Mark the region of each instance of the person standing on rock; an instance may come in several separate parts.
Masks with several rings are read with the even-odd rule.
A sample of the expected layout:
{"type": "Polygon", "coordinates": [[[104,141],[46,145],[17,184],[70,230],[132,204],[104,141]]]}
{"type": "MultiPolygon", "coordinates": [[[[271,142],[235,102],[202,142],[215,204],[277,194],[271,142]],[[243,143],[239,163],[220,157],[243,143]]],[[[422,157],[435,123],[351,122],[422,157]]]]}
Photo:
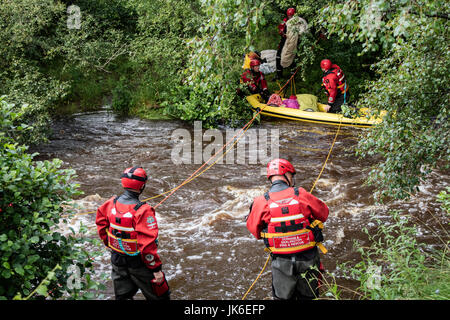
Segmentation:
{"type": "Polygon", "coordinates": [[[322,232],[323,224],[328,218],[329,210],[326,204],[302,188],[294,187],[294,176],[296,172],[292,164],[284,159],[274,159],[267,164],[267,176],[272,184],[270,190],[262,196],[255,198],[250,208],[250,212],[247,218],[247,229],[258,239],[263,239],[266,246],[270,252],[272,259],[272,291],[274,299],[305,300],[318,298],[322,267],[317,246],[321,246],[323,239],[322,232]]]}
{"type": "Polygon", "coordinates": [[[155,210],[148,204],[139,200],[139,196],[143,191],[148,178],[144,168],[136,166],[125,170],[121,177],[121,183],[124,190],[123,194],[117,197],[112,197],[97,209],[96,223],[99,237],[111,251],[112,275],[115,296],[116,300],[124,300],[133,299],[139,288],[147,300],[157,300],[170,299],[170,292],[166,278],[162,270],[162,263],[157,252],[158,236],[158,227],[155,215],[155,210]]]}

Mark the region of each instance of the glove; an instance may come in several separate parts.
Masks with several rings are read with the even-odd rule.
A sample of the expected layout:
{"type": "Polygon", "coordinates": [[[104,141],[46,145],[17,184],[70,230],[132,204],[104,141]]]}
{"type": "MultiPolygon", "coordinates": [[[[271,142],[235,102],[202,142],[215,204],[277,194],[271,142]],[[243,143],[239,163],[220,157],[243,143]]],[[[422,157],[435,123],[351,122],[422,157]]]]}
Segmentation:
{"type": "Polygon", "coordinates": [[[160,297],[167,293],[169,290],[168,284],[164,274],[162,271],[160,271],[154,273],[155,279],[151,280],[151,283],[153,291],[158,297],[160,297]]]}
{"type": "Polygon", "coordinates": [[[322,222],[318,220],[314,220],[310,225],[306,227],[308,229],[312,231],[314,237],[314,241],[317,243],[318,242],[322,242],[324,239],[322,232],[323,227],[323,223],[322,222]]]}

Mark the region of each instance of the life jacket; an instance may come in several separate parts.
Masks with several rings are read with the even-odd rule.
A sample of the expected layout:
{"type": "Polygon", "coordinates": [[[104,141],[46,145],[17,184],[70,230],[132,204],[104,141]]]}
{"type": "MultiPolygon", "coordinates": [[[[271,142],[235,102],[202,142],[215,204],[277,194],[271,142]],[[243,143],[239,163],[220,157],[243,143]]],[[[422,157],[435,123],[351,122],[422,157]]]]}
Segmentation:
{"type": "MultiPolygon", "coordinates": [[[[270,213],[270,221],[267,227],[267,231],[261,232],[261,236],[270,252],[277,254],[293,254],[312,249],[317,245],[311,228],[318,227],[322,229],[324,225],[319,220],[315,220],[311,223],[309,219],[309,213],[307,217],[302,213],[298,188],[289,188],[271,195],[267,191],[264,195],[266,202],[267,200],[270,213]]],[[[323,251],[324,247],[320,247],[323,251]]]]}
{"type": "Polygon", "coordinates": [[[109,229],[107,230],[108,238],[108,246],[114,251],[131,256],[135,256],[139,254],[138,248],[137,233],[133,226],[133,218],[139,208],[146,203],[140,202],[135,205],[130,205],[130,209],[124,212],[120,212],[117,208],[116,204],[118,197],[113,200],[114,205],[109,213],[106,214],[109,222],[109,229]]]}
{"type": "Polygon", "coordinates": [[[325,79],[328,75],[333,74],[337,79],[337,87],[341,93],[342,94],[343,94],[348,91],[349,88],[346,82],[346,78],[344,73],[341,68],[337,65],[333,64],[330,69],[325,72],[323,78],[325,79]]]}
{"type": "Polygon", "coordinates": [[[263,90],[267,89],[267,83],[264,76],[262,72],[258,71],[260,72],[254,73],[251,69],[247,69],[242,75],[240,81],[241,84],[247,84],[249,88],[252,93],[256,93],[257,90],[263,90]]]}

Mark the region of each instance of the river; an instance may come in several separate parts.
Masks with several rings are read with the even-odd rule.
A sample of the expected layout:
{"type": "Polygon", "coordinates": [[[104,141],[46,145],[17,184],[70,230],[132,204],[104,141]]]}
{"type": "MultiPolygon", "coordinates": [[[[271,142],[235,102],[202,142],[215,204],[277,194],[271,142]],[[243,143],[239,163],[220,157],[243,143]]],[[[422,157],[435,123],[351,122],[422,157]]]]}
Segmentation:
{"type": "MultiPolygon", "coordinates": [[[[159,229],[159,251],[172,293],[172,299],[241,299],[262,268],[267,257],[262,242],[253,238],[246,228],[245,221],[252,199],[264,193],[269,186],[266,177],[260,173],[267,163],[250,164],[250,152],[246,152],[246,163],[229,163],[217,164],[175,193],[156,210],[159,229]]],[[[172,152],[176,142],[170,139],[174,130],[185,129],[194,135],[192,126],[179,121],[149,121],[136,118],[119,119],[105,109],[97,111],[70,115],[55,121],[50,143],[32,149],[40,153],[37,160],[56,158],[63,160],[63,167],[77,170],[76,180],[84,194],[75,201],[80,212],[93,210],[108,198],[121,193],[120,176],[125,167],[140,165],[145,168],[150,177],[141,199],[154,196],[178,186],[198,168],[200,164],[173,164],[172,152]]],[[[420,192],[407,202],[395,201],[382,205],[374,204],[373,188],[364,185],[367,172],[377,159],[359,160],[351,153],[357,142],[357,134],[363,129],[342,127],[330,158],[312,193],[326,202],[330,209],[330,215],[324,229],[325,245],[329,252],[321,257],[325,269],[343,287],[354,288],[357,283],[343,278],[337,264],[349,261],[357,262],[359,255],[353,247],[353,240],[359,240],[366,246],[368,240],[362,229],[375,227],[369,220],[372,213],[389,223],[389,210],[396,209],[424,220],[431,220],[430,214],[439,219],[445,217],[435,200],[435,195],[449,184],[449,177],[433,171],[429,180],[420,186],[420,192]]],[[[297,169],[296,184],[309,191],[320,172],[338,127],[264,118],[261,123],[250,130],[264,129],[269,133],[279,131],[279,156],[291,161],[297,169]]],[[[268,267],[246,299],[271,299],[271,284],[270,267],[268,267]]],[[[80,222],[87,226],[92,237],[96,237],[95,214],[86,214],[71,219],[69,225],[61,226],[64,232],[70,232],[69,227],[78,230],[80,222]]],[[[95,277],[99,280],[102,273],[110,274],[109,255],[105,248],[91,248],[105,252],[95,260],[95,277]]],[[[114,299],[111,280],[107,276],[104,299],[114,299]]],[[[422,227],[420,237],[433,243],[433,234],[426,228],[422,227]]],[[[153,206],[160,201],[161,197],[149,201],[153,206]]],[[[354,299],[350,292],[344,298],[354,299]]],[[[225,128],[221,128],[223,135],[225,141],[225,128]]],[[[139,293],[136,299],[144,299],[139,293]]]]}

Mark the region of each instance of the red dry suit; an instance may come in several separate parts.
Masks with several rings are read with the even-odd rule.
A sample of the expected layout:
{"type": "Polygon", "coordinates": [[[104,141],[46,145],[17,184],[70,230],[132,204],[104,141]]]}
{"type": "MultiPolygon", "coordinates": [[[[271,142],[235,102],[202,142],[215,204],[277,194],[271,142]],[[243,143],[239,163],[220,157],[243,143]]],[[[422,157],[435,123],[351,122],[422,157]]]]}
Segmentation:
{"type": "Polygon", "coordinates": [[[349,90],[348,86],[346,82],[345,76],[341,68],[337,64],[333,64],[330,69],[326,70],[322,79],[322,84],[325,88],[328,96],[328,103],[331,104],[335,103],[338,94],[343,94],[349,90]]]}
{"type": "Polygon", "coordinates": [[[278,28],[278,32],[279,34],[282,38],[286,38],[286,22],[289,20],[286,18],[284,18],[282,23],[279,24],[277,28],[278,28]]]}
{"type": "Polygon", "coordinates": [[[254,94],[254,93],[258,93],[268,89],[266,80],[262,72],[255,72],[249,69],[245,71],[244,72],[241,77],[241,83],[247,84],[250,91],[254,94]]]}
{"type": "Polygon", "coordinates": [[[257,197],[253,202],[250,213],[247,219],[247,229],[258,239],[264,238],[266,246],[275,254],[296,254],[314,248],[316,244],[314,237],[313,232],[310,228],[315,226],[320,223],[325,222],[329,214],[329,210],[326,204],[302,188],[294,188],[290,187],[281,191],[275,192],[268,192],[263,196],[257,197]],[[313,220],[320,220],[315,222],[311,225],[313,220]]]}
{"type": "Polygon", "coordinates": [[[112,197],[98,208],[96,220],[98,234],[106,246],[119,253],[132,256],[139,255],[144,263],[151,271],[156,272],[161,270],[161,261],[157,251],[158,226],[156,221],[154,209],[146,203],[141,202],[137,204],[123,204],[117,201],[117,197],[112,197]]]}

